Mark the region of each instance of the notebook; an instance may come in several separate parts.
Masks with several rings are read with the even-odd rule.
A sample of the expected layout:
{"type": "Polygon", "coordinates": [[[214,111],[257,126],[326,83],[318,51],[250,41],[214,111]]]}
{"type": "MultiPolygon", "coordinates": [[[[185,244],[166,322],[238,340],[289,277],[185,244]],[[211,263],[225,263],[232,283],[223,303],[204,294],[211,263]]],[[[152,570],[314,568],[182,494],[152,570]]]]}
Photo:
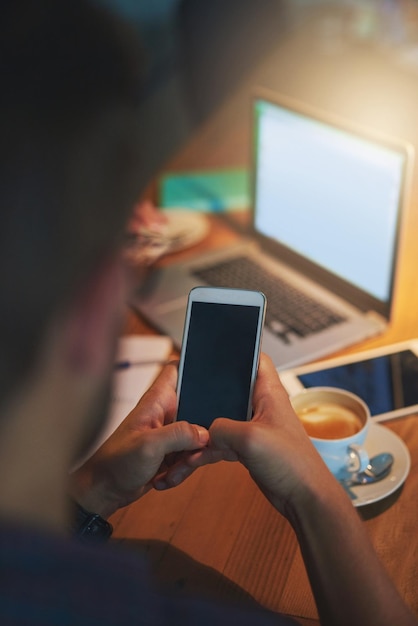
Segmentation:
{"type": "Polygon", "coordinates": [[[262,350],[269,354],[279,370],[321,357],[382,332],[390,321],[402,229],[409,193],[414,148],[404,141],[388,138],[306,105],[260,90],[253,99],[252,225],[250,235],[237,245],[195,257],[183,263],[153,269],[133,297],[132,305],[158,329],[171,336],[175,345],[180,348],[188,292],[193,286],[206,284],[262,290],[268,299],[262,350]],[[314,310],[309,320],[309,307],[314,310]]]}

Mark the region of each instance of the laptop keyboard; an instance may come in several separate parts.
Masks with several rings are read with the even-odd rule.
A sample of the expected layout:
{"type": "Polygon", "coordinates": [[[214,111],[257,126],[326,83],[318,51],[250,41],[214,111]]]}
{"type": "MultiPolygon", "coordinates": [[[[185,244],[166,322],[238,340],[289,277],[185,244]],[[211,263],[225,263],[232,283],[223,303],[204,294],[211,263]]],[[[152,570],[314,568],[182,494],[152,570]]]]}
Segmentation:
{"type": "Polygon", "coordinates": [[[267,299],[266,319],[265,323],[273,333],[288,342],[288,335],[293,333],[299,337],[304,337],[327,328],[344,320],[344,318],[321,303],[311,298],[282,279],[271,273],[247,257],[236,257],[211,266],[192,271],[195,277],[212,286],[255,290],[263,292],[267,299]]]}

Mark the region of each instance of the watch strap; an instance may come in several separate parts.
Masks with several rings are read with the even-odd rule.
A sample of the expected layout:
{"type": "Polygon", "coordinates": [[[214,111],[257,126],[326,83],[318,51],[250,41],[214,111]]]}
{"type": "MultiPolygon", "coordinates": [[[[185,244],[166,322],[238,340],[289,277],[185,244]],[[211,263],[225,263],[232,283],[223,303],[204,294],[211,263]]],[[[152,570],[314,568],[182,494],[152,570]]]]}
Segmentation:
{"type": "Polygon", "coordinates": [[[98,514],[90,512],[77,503],[75,503],[75,513],[73,527],[73,531],[76,537],[87,542],[103,542],[109,539],[113,531],[112,525],[98,514]]]}

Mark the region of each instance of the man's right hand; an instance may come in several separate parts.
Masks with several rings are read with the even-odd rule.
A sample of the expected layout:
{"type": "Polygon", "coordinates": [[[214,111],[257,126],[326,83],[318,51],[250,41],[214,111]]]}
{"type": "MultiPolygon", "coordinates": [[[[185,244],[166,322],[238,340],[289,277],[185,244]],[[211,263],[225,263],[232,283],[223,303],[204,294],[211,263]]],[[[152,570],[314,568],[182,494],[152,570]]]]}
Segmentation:
{"type": "Polygon", "coordinates": [[[253,400],[254,416],[250,422],[239,422],[221,418],[216,420],[210,428],[210,447],[195,453],[187,462],[197,464],[210,463],[220,459],[241,461],[272,504],[287,517],[295,530],[315,598],[321,621],[324,626],[349,626],[353,624],[365,626],[370,624],[416,626],[415,618],[403,602],[378,559],[366,531],[348,497],[326,466],[310,441],[290,402],[271,361],[266,356],[262,356],[253,400]]]}
{"type": "Polygon", "coordinates": [[[196,453],[189,461],[195,465],[201,465],[222,460],[238,460],[246,466],[255,481],[266,496],[281,513],[286,514],[289,506],[301,504],[306,490],[314,489],[328,481],[335,482],[310,440],[291,405],[287,394],[269,357],[262,354],[253,399],[254,414],[251,422],[241,422],[223,418],[216,419],[210,429],[210,447],[196,453]]]}

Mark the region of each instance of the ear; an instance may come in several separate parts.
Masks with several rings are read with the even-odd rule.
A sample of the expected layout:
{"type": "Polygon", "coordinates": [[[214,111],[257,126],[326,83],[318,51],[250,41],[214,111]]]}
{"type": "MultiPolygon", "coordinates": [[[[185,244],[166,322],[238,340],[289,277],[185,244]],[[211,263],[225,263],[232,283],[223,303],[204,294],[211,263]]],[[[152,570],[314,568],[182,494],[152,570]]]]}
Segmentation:
{"type": "Polygon", "coordinates": [[[109,371],[109,367],[113,356],[114,346],[120,326],[125,299],[125,277],[120,258],[111,258],[99,264],[76,296],[67,318],[65,337],[67,361],[67,365],[74,372],[96,375],[100,376],[109,371]]]}

